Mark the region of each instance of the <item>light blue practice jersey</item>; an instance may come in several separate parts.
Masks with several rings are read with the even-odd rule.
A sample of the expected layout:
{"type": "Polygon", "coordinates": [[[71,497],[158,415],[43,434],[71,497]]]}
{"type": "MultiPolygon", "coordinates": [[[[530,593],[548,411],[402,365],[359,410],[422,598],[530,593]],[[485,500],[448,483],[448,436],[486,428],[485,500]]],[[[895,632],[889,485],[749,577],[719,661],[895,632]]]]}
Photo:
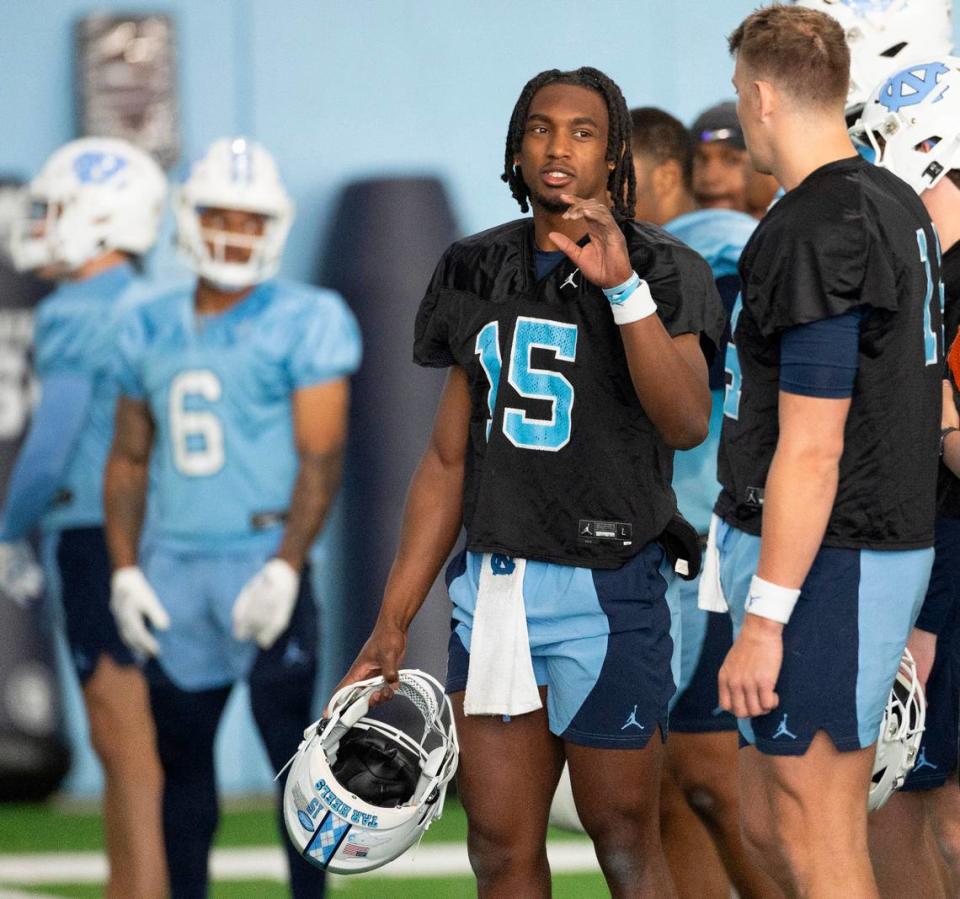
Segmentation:
{"type": "Polygon", "coordinates": [[[758,220],[747,214],[732,210],[720,209],[704,209],[681,215],[664,225],[664,229],[698,252],[710,265],[716,279],[731,275],[737,275],[739,259],[743,249],[758,224],[758,220]]]}
{"type": "MultiPolygon", "coordinates": [[[[743,249],[759,222],[747,214],[729,210],[707,209],[681,215],[663,227],[699,253],[710,264],[729,315],[730,308],[727,293],[738,284],[737,266],[743,249]]],[[[695,449],[675,453],[673,486],[681,512],[702,535],[707,532],[713,507],[721,489],[717,477],[717,455],[722,424],[724,389],[712,390],[712,410],[708,437],[695,449]]]]}
{"type": "Polygon", "coordinates": [[[132,309],[156,293],[156,289],[135,276],[131,265],[122,264],[84,281],[63,283],[38,306],[35,334],[36,370],[40,381],[62,375],[75,375],[90,381],[91,393],[86,417],[51,507],[39,522],[45,531],[102,525],[104,518],[102,497],[104,468],[112,439],[114,414],[117,395],[116,374],[116,343],[121,324],[132,309]]]}
{"type": "Polygon", "coordinates": [[[221,315],[197,315],[192,289],[173,292],[135,310],[126,321],[119,340],[121,390],[125,395],[148,402],[155,425],[149,504],[152,540],[173,549],[188,551],[239,550],[279,534],[299,465],[293,439],[292,396],[296,390],[350,375],[360,365],[361,347],[359,328],[343,300],[336,293],[290,282],[270,281],[255,288],[248,296],[221,315]]]}

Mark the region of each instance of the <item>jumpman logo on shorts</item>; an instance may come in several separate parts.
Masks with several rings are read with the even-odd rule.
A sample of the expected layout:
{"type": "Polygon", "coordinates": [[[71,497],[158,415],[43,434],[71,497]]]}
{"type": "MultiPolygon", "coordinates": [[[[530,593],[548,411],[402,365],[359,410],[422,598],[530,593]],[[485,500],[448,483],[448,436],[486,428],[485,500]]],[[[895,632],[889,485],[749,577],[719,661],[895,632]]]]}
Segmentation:
{"type": "Polygon", "coordinates": [[[625,723],[621,728],[622,732],[632,725],[637,727],[641,730],[645,730],[645,726],[639,723],[636,717],[638,705],[635,705],[632,710],[625,723]]]}
{"type": "Polygon", "coordinates": [[[793,740],[797,739],[797,736],[788,729],[787,725],[788,715],[784,714],[782,719],[776,731],[773,735],[772,739],[776,739],[782,736],[786,736],[793,740]]]}
{"type": "Polygon", "coordinates": [[[568,276],[560,286],[561,289],[567,286],[571,286],[576,289],[578,286],[577,282],[574,279],[576,275],[581,271],[577,268],[568,276]]]}
{"type": "Polygon", "coordinates": [[[929,767],[935,770],[939,766],[927,760],[926,753],[926,747],[921,747],[921,749],[916,763],[914,767],[914,771],[917,771],[924,767],[929,767]]]}

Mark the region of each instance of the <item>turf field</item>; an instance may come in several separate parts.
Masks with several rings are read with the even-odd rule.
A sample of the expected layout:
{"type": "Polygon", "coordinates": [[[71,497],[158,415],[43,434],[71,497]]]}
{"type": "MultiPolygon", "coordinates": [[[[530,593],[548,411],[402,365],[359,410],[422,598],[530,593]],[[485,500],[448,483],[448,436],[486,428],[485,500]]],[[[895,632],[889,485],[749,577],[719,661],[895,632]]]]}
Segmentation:
{"type": "MultiPolygon", "coordinates": [[[[0,897],[28,894],[89,899],[102,895],[102,827],[98,813],[89,807],[52,805],[0,805],[0,897]]],[[[401,899],[441,897],[455,899],[476,895],[466,864],[465,845],[466,823],[462,808],[454,801],[448,801],[443,818],[432,826],[412,860],[401,860],[410,873],[395,868],[360,876],[331,878],[330,894],[359,899],[401,899]]],[[[267,800],[227,804],[222,815],[213,864],[215,877],[213,899],[276,899],[288,895],[280,877],[280,857],[276,845],[273,812],[267,800]]],[[[582,837],[551,830],[550,849],[554,870],[554,895],[563,899],[608,896],[588,843],[582,837]]]]}

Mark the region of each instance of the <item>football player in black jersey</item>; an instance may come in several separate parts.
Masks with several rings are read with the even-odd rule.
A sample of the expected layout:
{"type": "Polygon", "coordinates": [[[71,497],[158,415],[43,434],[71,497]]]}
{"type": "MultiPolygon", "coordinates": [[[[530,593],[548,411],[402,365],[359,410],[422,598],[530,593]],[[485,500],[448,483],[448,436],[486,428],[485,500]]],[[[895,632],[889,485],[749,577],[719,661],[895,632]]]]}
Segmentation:
{"type": "Polygon", "coordinates": [[[721,704],[736,713],[746,747],[740,754],[743,834],[774,878],[792,895],[877,895],[867,849],[866,805],[876,742],[889,691],[927,586],[932,558],[942,359],[937,238],[929,216],[916,194],[899,178],[860,159],[848,138],[843,112],[849,77],[849,53],[839,24],[823,12],[776,4],[750,15],[730,37],[739,116],[755,168],[774,174],[787,192],[762,220],[741,256],[742,295],[732,315],[733,335],[725,357],[728,376],[719,459],[721,490],[712,524],[711,556],[719,555],[719,577],[703,577],[701,605],[720,600],[705,587],[721,587],[732,613],[737,638],[718,675],[721,704]]]}
{"type": "Polygon", "coordinates": [[[503,177],[525,212],[532,205],[534,215],[454,243],[442,257],[417,316],[414,357],[421,365],[451,368],[429,445],[411,485],[399,547],[375,629],[343,682],[382,674],[387,684],[376,698],[391,696],[411,620],[465,525],[467,549],[452,560],[446,573],[453,609],[447,689],[453,696],[460,746],[459,790],[469,821],[468,849],[481,895],[548,896],[551,890],[545,844],[549,805],[566,758],[578,807],[613,895],[672,896],[658,832],[658,781],[668,702],[674,690],[672,618],[665,591],[672,573],[663,548],[678,531],[670,482],[673,448],[694,446],[707,434],[710,400],[701,334],[715,346],[724,319],[709,268],[697,254],[657,228],[630,221],[634,204],[629,115],[619,87],[594,68],[570,72],[545,71],[525,85],[510,120],[503,177]]]}
{"type": "Polygon", "coordinates": [[[887,78],[868,96],[854,134],[869,147],[879,165],[897,174],[916,190],[936,225],[942,248],[945,335],[952,382],[945,382],[941,439],[942,458],[937,487],[936,554],[927,595],[908,643],[928,699],[925,728],[916,762],[900,792],[870,818],[870,846],[882,895],[898,896],[907,891],[923,896],[941,894],[936,864],[920,864],[924,842],[903,841],[904,832],[923,834],[929,821],[936,846],[953,879],[949,895],[960,892],[960,791],[955,776],[958,764],[958,716],[960,712],[960,452],[960,421],[955,384],[960,382],[960,202],[960,59],[940,56],[921,61],[887,78]]]}
{"type": "MultiPolygon", "coordinates": [[[[728,897],[731,881],[741,899],[771,899],[779,893],[767,874],[746,853],[740,830],[738,785],[731,773],[737,766],[738,744],[736,718],[719,707],[717,672],[733,641],[729,615],[697,609],[698,580],[677,579],[669,588],[679,603],[682,629],[680,676],[670,712],[671,735],[666,750],[661,796],[661,832],[668,863],[680,897],[728,897]]],[[[696,208],[691,181],[695,140],[683,124],[665,111],[649,107],[632,110],[632,149],[637,180],[636,217],[659,225],[700,253],[710,266],[725,309],[731,310],[741,288],[737,267],[743,248],[756,227],[756,220],[746,213],[724,208],[696,208]]],[[[709,380],[713,400],[709,436],[700,446],[675,456],[673,486],[681,513],[705,539],[718,489],[716,459],[723,417],[725,341],[710,367],[709,380]]],[[[731,108],[732,121],[701,116],[701,124],[740,128],[731,108]]]]}

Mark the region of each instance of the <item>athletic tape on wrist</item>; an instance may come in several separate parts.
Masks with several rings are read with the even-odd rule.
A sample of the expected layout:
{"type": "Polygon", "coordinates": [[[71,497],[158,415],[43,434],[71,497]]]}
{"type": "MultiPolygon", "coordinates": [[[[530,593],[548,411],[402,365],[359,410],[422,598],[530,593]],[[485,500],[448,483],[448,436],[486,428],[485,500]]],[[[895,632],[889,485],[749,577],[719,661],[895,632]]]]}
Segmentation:
{"type": "Polygon", "coordinates": [[[638,321],[655,313],[657,308],[646,282],[633,272],[630,278],[621,284],[611,288],[605,288],[603,292],[610,303],[615,322],[619,326],[638,321]]]}
{"type": "Polygon", "coordinates": [[[745,607],[746,612],[773,620],[784,624],[788,623],[789,619],[801,593],[800,589],[787,588],[768,582],[755,575],[751,581],[745,607]]]}

